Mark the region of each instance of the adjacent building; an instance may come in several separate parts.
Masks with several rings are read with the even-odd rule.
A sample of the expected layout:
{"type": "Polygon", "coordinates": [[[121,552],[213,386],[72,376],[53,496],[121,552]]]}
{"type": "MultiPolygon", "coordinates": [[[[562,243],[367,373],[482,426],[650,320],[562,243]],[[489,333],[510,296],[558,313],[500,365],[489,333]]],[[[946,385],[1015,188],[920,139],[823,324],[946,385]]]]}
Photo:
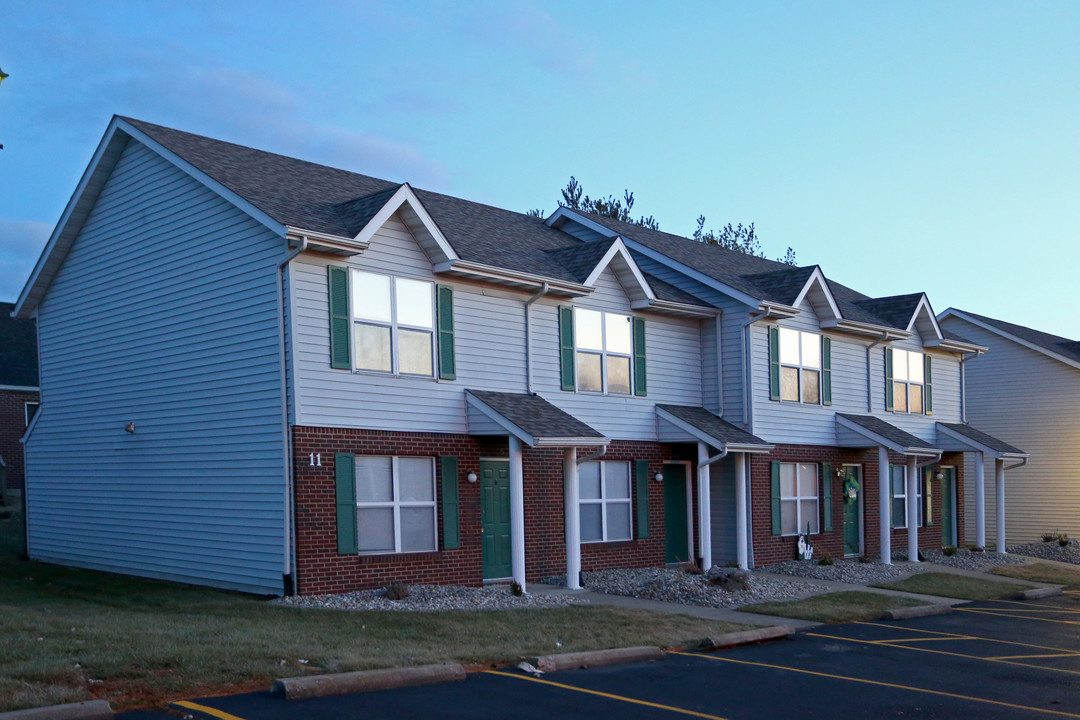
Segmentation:
{"type": "Polygon", "coordinates": [[[0,503],[11,506],[20,505],[23,486],[23,450],[21,439],[40,405],[35,324],[32,319],[15,319],[11,315],[15,305],[11,303],[0,303],[0,503]]]}

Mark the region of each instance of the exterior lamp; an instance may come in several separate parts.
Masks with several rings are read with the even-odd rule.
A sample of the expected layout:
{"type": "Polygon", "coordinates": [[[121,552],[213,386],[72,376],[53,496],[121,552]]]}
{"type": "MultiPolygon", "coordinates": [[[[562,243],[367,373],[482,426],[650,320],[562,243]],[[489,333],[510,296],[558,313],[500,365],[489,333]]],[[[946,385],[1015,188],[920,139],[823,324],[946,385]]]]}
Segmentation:
{"type": "Polygon", "coordinates": [[[478,478],[477,474],[475,472],[469,471],[466,478],[469,483],[473,483],[477,482],[478,478]]]}
{"type": "Polygon", "coordinates": [[[655,481],[658,482],[663,482],[664,478],[662,472],[657,472],[654,476],[655,481]]]}

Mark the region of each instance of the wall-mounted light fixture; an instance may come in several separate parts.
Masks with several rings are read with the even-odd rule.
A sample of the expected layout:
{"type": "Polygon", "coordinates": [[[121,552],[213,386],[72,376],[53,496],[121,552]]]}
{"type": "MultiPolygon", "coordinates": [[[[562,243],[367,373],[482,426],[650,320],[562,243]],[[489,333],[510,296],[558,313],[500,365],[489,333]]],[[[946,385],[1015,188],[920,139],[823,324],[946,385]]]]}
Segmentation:
{"type": "Polygon", "coordinates": [[[942,471],[938,470],[935,475],[935,479],[939,480],[943,480],[944,479],[944,475],[942,471]]]}
{"type": "Polygon", "coordinates": [[[130,434],[135,434],[136,430],[134,422],[129,422],[125,427],[125,431],[130,434]]]}
{"type": "Polygon", "coordinates": [[[662,472],[657,472],[654,476],[655,481],[658,482],[663,482],[664,478],[662,472]]]}
{"type": "Polygon", "coordinates": [[[469,483],[473,483],[477,482],[478,478],[477,473],[470,471],[467,475],[467,480],[469,483]]]}
{"type": "Polygon", "coordinates": [[[845,472],[843,468],[842,467],[838,467],[835,471],[836,476],[839,477],[844,477],[845,472]]]}

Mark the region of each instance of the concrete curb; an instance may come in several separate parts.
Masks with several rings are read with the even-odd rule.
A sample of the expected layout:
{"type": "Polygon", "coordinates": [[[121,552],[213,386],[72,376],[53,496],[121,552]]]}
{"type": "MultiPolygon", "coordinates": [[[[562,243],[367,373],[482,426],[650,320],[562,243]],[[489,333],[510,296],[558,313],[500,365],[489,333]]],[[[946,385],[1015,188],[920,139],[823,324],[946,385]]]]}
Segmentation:
{"type": "Polygon", "coordinates": [[[908,607],[903,607],[886,610],[882,616],[882,620],[897,620],[908,619],[947,614],[952,612],[952,606],[941,604],[935,605],[927,605],[908,607]]]}
{"type": "Polygon", "coordinates": [[[463,681],[466,677],[466,672],[460,664],[453,663],[320,675],[304,677],[279,679],[271,686],[270,694],[291,700],[380,690],[453,681],[463,681]]]}
{"type": "Polygon", "coordinates": [[[641,646],[595,651],[590,651],[552,655],[530,658],[530,662],[538,669],[544,672],[550,672],[629,663],[654,661],[662,659],[663,653],[659,647],[651,646],[641,646]]]}
{"type": "Polygon", "coordinates": [[[114,713],[109,703],[104,700],[88,701],[0,713],[0,720],[114,720],[114,713]]]}
{"type": "Polygon", "coordinates": [[[1019,592],[1014,597],[1018,600],[1032,600],[1045,598],[1060,595],[1064,592],[1062,587],[1042,587],[1019,592]]]}
{"type": "Polygon", "coordinates": [[[697,648],[701,650],[712,650],[732,647],[778,639],[792,635],[796,632],[794,628],[785,626],[773,626],[751,630],[728,633],[713,638],[705,637],[697,648]]]}

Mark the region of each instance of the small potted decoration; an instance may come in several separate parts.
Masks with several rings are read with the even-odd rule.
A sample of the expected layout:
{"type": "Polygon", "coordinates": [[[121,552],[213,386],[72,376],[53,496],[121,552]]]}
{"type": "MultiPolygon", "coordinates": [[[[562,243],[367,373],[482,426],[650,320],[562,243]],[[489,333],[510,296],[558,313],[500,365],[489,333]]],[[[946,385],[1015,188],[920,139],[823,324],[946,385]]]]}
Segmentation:
{"type": "Polygon", "coordinates": [[[856,478],[849,476],[844,483],[844,494],[845,502],[852,505],[857,499],[858,493],[860,489],[860,484],[856,478]]]}

